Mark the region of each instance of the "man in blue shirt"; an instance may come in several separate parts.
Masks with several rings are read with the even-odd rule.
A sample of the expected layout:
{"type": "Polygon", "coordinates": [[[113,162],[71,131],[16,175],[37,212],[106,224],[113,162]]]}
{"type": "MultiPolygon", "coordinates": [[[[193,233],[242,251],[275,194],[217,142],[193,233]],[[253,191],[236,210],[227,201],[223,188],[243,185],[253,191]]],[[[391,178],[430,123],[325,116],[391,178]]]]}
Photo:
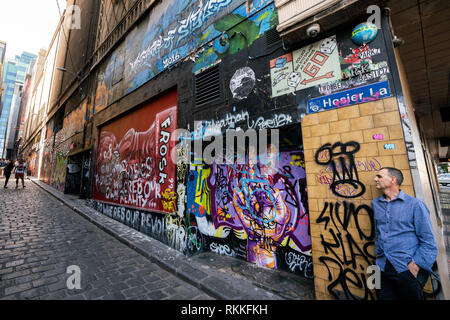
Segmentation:
{"type": "Polygon", "coordinates": [[[382,190],[384,194],[372,201],[372,207],[374,211],[376,236],[375,245],[376,263],[381,271],[381,287],[377,292],[378,300],[404,299],[423,300],[423,286],[425,285],[437,256],[438,251],[430,219],[430,214],[424,202],[408,195],[399,189],[404,177],[400,170],[386,166],[378,171],[375,178],[376,188],[382,190]]]}

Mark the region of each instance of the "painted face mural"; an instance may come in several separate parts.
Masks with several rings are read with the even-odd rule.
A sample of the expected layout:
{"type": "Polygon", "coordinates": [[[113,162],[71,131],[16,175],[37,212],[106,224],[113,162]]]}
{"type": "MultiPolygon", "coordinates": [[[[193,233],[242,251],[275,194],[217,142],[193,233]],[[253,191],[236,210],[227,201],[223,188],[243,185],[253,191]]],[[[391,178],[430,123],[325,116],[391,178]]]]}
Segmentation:
{"type": "Polygon", "coordinates": [[[279,168],[274,167],[269,148],[269,157],[245,164],[200,166],[192,166],[187,181],[187,214],[195,216],[195,221],[203,235],[208,236],[212,242],[210,246],[213,251],[219,246],[226,247],[230,255],[239,256],[258,265],[271,268],[285,267],[302,274],[307,277],[312,277],[311,247],[306,194],[306,184],[303,155],[301,151],[280,152],[279,157],[279,168]],[[245,243],[245,249],[239,247],[238,243],[245,243]]]}
{"type": "MultiPolygon", "coordinates": [[[[176,107],[172,107],[156,114],[153,121],[144,132],[131,127],[117,140],[119,134],[103,129],[100,135],[95,176],[95,188],[94,195],[96,199],[143,209],[151,209],[166,212],[176,212],[176,201],[174,196],[175,172],[175,166],[170,159],[170,153],[174,144],[170,140],[172,134],[176,127],[176,107]]],[[[142,115],[131,115],[131,117],[123,120],[119,127],[131,126],[142,115]]]]}

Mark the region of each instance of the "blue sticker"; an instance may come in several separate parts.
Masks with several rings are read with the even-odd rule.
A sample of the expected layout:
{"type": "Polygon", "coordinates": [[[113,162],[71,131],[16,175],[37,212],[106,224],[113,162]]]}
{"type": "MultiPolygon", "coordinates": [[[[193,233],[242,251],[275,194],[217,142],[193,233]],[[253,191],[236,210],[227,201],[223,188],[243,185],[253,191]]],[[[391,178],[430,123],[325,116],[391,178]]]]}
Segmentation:
{"type": "Polygon", "coordinates": [[[284,67],[284,64],[285,66],[287,60],[286,59],[285,57],[281,58],[278,58],[275,63],[275,67],[278,68],[284,67]]]}

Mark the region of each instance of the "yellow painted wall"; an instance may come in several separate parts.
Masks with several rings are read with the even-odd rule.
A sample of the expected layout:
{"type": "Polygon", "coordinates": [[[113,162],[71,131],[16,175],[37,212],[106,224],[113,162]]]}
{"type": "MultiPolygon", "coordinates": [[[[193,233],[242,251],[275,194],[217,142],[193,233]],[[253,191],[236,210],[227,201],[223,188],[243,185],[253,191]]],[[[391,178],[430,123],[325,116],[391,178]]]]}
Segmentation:
{"type": "MultiPolygon", "coordinates": [[[[302,127],[306,166],[312,242],[312,253],[314,265],[316,299],[335,299],[329,291],[344,292],[343,296],[337,293],[339,299],[352,298],[375,298],[375,292],[366,288],[366,279],[372,275],[366,271],[368,266],[375,263],[374,254],[374,227],[369,210],[364,205],[370,206],[371,200],[381,195],[380,191],[376,190],[374,180],[375,174],[381,167],[392,166],[401,170],[405,178],[401,189],[407,194],[415,196],[396,98],[381,100],[308,115],[303,118],[302,127]],[[342,196],[354,195],[358,193],[349,184],[342,184],[336,195],[330,188],[334,176],[330,166],[319,165],[316,161],[316,151],[326,144],[342,143],[333,152],[345,151],[342,146],[352,141],[357,142],[361,149],[354,153],[352,162],[349,155],[344,155],[348,168],[353,161],[357,174],[352,177],[365,185],[365,192],[358,197],[348,198],[342,196]],[[345,209],[345,201],[347,204],[349,220],[348,225],[344,223],[345,209]],[[394,144],[395,149],[385,149],[385,144],[394,144]],[[335,208],[337,203],[339,207],[338,213],[333,209],[331,216],[329,207],[335,208]],[[375,140],[373,135],[384,135],[382,140],[375,140]],[[353,206],[355,214],[351,215],[351,206],[353,206]]],[[[317,158],[323,163],[329,159],[329,152],[325,151],[317,158]]],[[[337,161],[340,155],[334,155],[332,161],[337,161]]],[[[347,151],[354,150],[347,145],[347,151]]]]}

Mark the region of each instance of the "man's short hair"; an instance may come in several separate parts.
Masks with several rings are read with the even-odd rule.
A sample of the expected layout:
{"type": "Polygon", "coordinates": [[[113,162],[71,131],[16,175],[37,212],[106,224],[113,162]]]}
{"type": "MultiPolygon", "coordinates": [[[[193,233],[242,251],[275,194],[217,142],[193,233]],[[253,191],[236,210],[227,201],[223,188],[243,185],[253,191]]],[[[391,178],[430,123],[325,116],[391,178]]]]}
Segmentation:
{"type": "Polygon", "coordinates": [[[402,172],[398,169],[391,167],[384,167],[379,170],[381,170],[386,169],[391,177],[393,177],[392,176],[396,178],[397,185],[400,186],[401,186],[402,183],[404,178],[402,172]]]}

